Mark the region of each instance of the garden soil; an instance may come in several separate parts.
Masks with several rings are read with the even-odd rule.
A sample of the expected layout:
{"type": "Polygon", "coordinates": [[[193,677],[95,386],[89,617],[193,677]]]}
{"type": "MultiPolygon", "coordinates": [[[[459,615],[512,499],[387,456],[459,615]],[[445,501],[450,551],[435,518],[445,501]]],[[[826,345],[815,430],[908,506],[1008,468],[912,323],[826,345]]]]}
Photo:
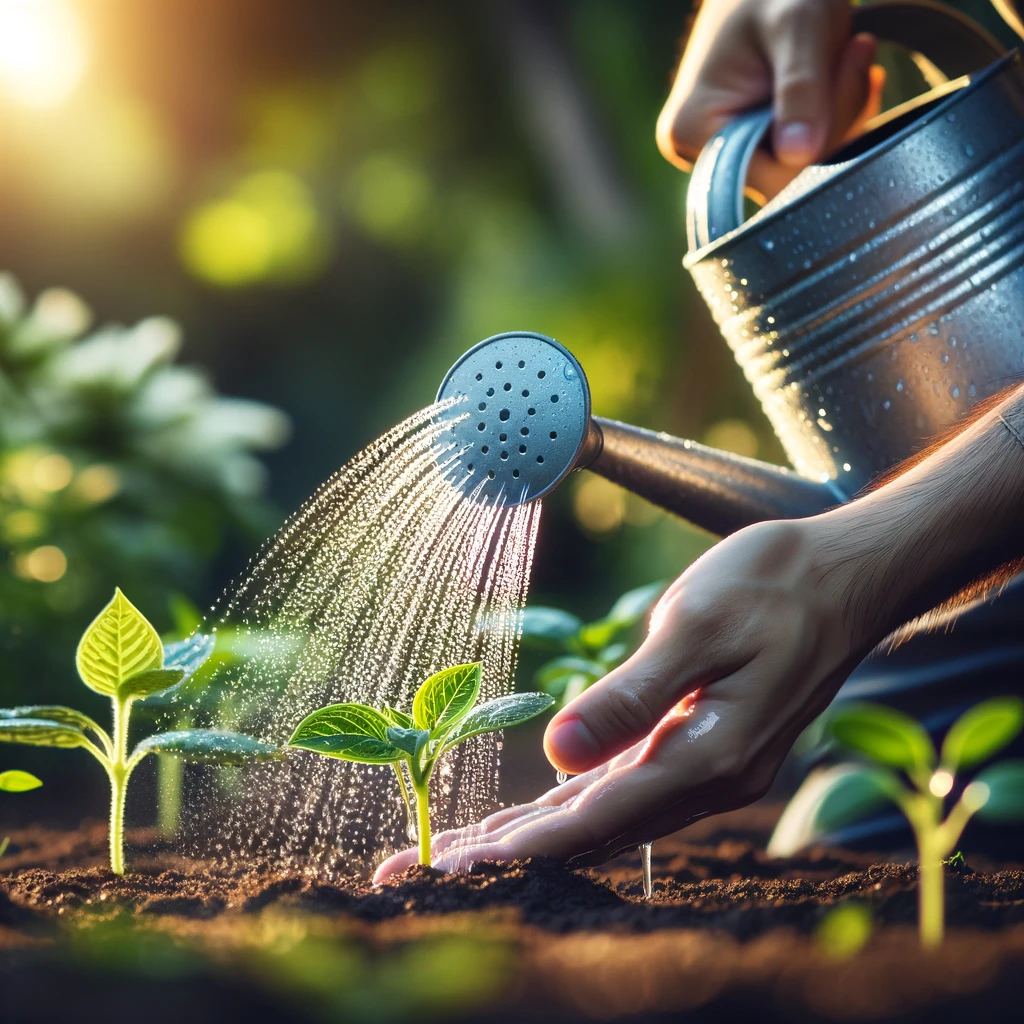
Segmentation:
{"type": "Polygon", "coordinates": [[[973,858],[947,877],[948,940],[940,951],[926,954],[916,945],[916,869],[875,854],[828,849],[777,862],[761,852],[778,807],[761,806],[701,823],[654,846],[654,897],[643,900],[638,856],[622,857],[602,868],[572,871],[552,861],[532,860],[505,867],[478,865],[468,874],[450,877],[420,866],[380,888],[358,878],[326,880],[269,870],[233,869],[182,858],[150,832],[129,835],[129,874],[118,879],[104,868],[106,826],[89,823],[73,834],[35,829],[14,834],[0,866],[0,1019],[6,1024],[67,1019],[71,1004],[106,1024],[144,1019],[149,1024],[269,1018],[281,1021],[426,1019],[491,1021],[642,1020],[868,1021],[1019,1020],[1024,962],[1024,869],[973,858]],[[870,908],[874,931],[860,952],[842,958],[823,947],[817,928],[830,910],[851,900],[870,908]]]}

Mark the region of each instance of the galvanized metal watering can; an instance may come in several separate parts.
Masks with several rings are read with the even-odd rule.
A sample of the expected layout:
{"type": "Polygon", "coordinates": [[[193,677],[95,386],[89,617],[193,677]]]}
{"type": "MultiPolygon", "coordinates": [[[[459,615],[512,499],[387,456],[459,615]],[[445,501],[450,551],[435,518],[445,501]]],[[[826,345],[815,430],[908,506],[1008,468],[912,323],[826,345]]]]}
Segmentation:
{"type": "Polygon", "coordinates": [[[841,502],[959,419],[971,406],[1024,376],[1024,69],[1018,52],[1001,58],[998,45],[971,22],[932,3],[876,4],[856,11],[856,27],[919,51],[952,80],[884,116],[860,139],[799,176],[784,193],[744,224],[742,197],[748,161],[770,125],[770,110],[754,111],[735,120],[708,143],[695,165],[688,194],[689,253],[684,261],[784,445],[792,471],[594,416],[583,369],[564,347],[541,335],[518,331],[490,338],[466,353],[447,374],[438,398],[464,396],[471,415],[453,429],[483,496],[507,505],[535,499],[555,487],[574,468],[588,468],[715,533],[726,534],[758,520],[807,516],[841,502]]]}

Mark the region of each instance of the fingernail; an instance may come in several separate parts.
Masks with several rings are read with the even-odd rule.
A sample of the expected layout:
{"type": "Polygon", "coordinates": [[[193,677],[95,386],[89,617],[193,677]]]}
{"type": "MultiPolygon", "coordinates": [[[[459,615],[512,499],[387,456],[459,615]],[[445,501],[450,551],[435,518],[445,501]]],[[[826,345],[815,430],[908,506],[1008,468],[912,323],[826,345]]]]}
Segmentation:
{"type": "Polygon", "coordinates": [[[795,163],[804,164],[815,158],[818,154],[820,132],[816,125],[809,122],[787,122],[779,126],[775,134],[776,157],[783,163],[795,163]]]}
{"type": "Polygon", "coordinates": [[[590,767],[601,752],[600,744],[589,728],[579,716],[572,715],[563,719],[549,729],[546,739],[546,746],[556,762],[556,766],[572,771],[582,767],[590,767]]]}

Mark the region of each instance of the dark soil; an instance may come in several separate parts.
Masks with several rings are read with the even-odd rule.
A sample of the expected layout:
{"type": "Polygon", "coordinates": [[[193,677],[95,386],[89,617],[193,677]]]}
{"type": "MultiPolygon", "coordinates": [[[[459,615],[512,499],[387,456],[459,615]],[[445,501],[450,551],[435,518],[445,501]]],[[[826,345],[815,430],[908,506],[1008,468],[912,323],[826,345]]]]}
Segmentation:
{"type": "Polygon", "coordinates": [[[731,1012],[753,1013],[756,1020],[935,1020],[985,1016],[994,1021],[1019,1015],[1019,978],[1024,967],[1024,870],[974,860],[947,878],[948,941],[939,953],[923,954],[916,941],[916,871],[911,864],[886,862],[878,855],[826,849],[785,861],[769,860],[759,849],[775,811],[756,809],[703,824],[655,846],[653,899],[641,898],[638,857],[622,858],[603,869],[571,871],[552,861],[532,860],[502,868],[479,864],[467,875],[447,876],[420,866],[381,888],[355,878],[331,881],[273,871],[223,867],[181,858],[149,833],[133,834],[128,876],[117,878],[104,868],[106,827],[91,824],[72,834],[34,830],[15,834],[0,867],[0,1016],[5,1023],[57,1019],[67,1009],[60,992],[92,986],[108,1023],[132,1016],[130,992],[146,1000],[148,1021],[207,1020],[273,1012],[279,1020],[386,1019],[407,1017],[410,1008],[396,998],[412,949],[440,949],[439,942],[458,942],[466,977],[453,976],[456,988],[483,971],[491,981],[450,1006],[439,996],[432,1015],[446,1019],[669,1019],[686,1009],[693,1019],[728,1019],[731,1012]],[[864,949],[845,960],[828,956],[816,934],[826,913],[849,899],[870,907],[876,928],[864,949]],[[316,973],[296,984],[289,952],[278,954],[282,927],[302,964],[330,949],[358,966],[352,979],[335,993],[316,973]],[[164,944],[146,960],[140,952],[155,935],[164,944]],[[82,934],[91,936],[83,958],[82,934]],[[109,941],[115,927],[121,946],[109,941]]]}

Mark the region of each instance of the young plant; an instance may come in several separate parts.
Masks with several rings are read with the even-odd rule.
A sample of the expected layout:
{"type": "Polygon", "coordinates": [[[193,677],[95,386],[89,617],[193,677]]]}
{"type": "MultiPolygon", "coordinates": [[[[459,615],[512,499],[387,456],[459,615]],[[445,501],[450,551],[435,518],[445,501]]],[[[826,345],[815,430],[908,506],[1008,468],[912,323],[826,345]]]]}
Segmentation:
{"type": "Polygon", "coordinates": [[[544,663],[535,674],[535,680],[542,690],[552,695],[563,706],[624,661],[637,646],[626,642],[627,634],[647,615],[667,586],[663,580],[628,591],[620,597],[602,619],[587,623],[569,612],[553,607],[527,607],[523,613],[522,636],[524,645],[538,649],[560,652],[558,656],[544,663]]]}
{"type": "MultiPolygon", "coordinates": [[[[0,773],[0,791],[5,792],[17,793],[29,791],[40,787],[43,783],[38,778],[30,773],[19,770],[8,770],[0,773]]],[[[4,837],[0,842],[0,858],[5,853],[9,843],[9,837],[4,837]]]]}
{"type": "Polygon", "coordinates": [[[111,784],[109,844],[111,872],[124,874],[124,813],[127,785],[134,770],[149,753],[163,754],[187,761],[235,765],[279,755],[277,747],[237,732],[195,729],[157,733],[144,738],[129,754],[129,722],[133,702],[180,685],[211,653],[215,638],[198,635],[164,649],[153,626],[118,588],[110,602],[84,632],[75,657],[79,674],[86,687],[111,699],[113,710],[113,729],[111,735],[85,714],[64,706],[36,705],[0,710],[0,741],[42,746],[85,749],[101,763],[111,784]]]}
{"type": "Polygon", "coordinates": [[[512,693],[477,706],[481,683],[481,663],[452,666],[429,677],[417,690],[410,715],[386,705],[379,709],[356,703],[340,703],[316,710],[298,724],[289,742],[289,746],[352,762],[392,765],[411,826],[414,800],[420,863],[430,865],[431,831],[429,812],[429,782],[440,757],[470,737],[520,724],[538,715],[554,704],[554,698],[542,693],[512,693]]]}
{"type": "Polygon", "coordinates": [[[885,706],[864,703],[843,707],[827,716],[826,731],[840,745],[870,763],[835,765],[811,775],[788,805],[769,843],[769,853],[784,856],[794,853],[814,839],[854,822],[891,801],[908,818],[918,849],[919,930],[922,946],[933,947],[941,944],[944,932],[944,863],[955,850],[965,826],[973,815],[995,822],[1024,821],[1024,760],[1004,760],[977,774],[945,813],[946,799],[958,787],[956,773],[979,766],[1012,741],[1024,726],[1024,701],[1014,696],[987,700],[966,711],[949,728],[938,754],[926,730],[916,720],[885,706]]]}

